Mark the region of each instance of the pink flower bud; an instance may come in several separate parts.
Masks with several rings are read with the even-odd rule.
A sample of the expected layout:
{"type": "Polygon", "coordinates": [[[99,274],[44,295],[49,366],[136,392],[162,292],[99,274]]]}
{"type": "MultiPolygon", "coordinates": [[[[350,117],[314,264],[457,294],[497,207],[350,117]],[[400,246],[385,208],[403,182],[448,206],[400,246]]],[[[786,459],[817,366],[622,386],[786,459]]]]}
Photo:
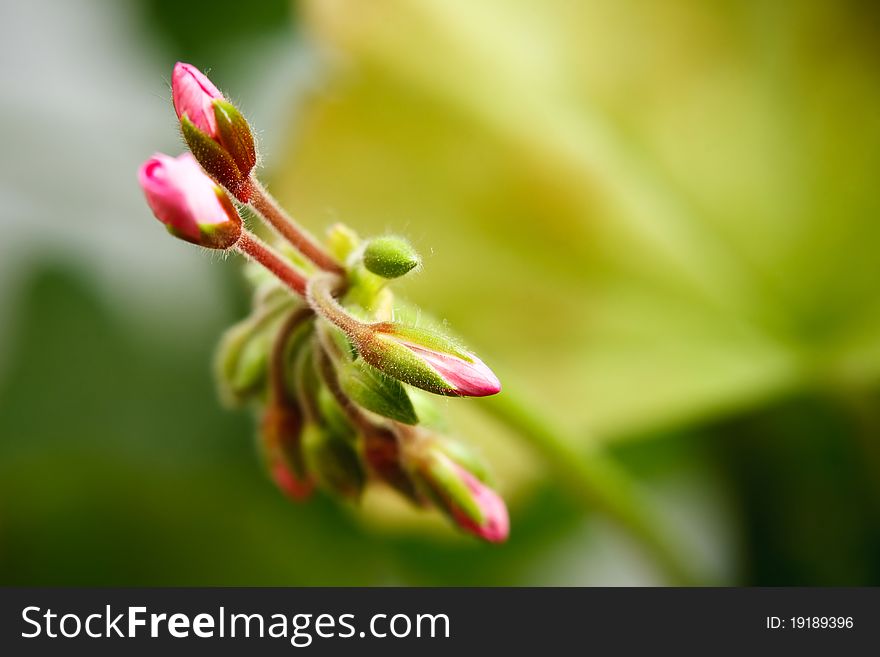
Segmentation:
{"type": "Polygon", "coordinates": [[[191,154],[187,153],[176,158],[157,153],[143,164],[139,171],[139,180],[148,204],[157,218],[166,225],[169,232],[182,239],[208,248],[227,249],[238,241],[241,231],[241,219],[225,192],[205,174],[191,154]]]}
{"type": "Polygon", "coordinates": [[[289,498],[295,501],[304,500],[310,496],[315,484],[307,475],[301,447],[301,441],[304,422],[302,415],[296,407],[272,402],[267,407],[264,413],[261,430],[261,438],[264,457],[270,476],[278,488],[289,498]]]}
{"type": "Polygon", "coordinates": [[[218,140],[218,128],[213,103],[215,99],[224,99],[223,95],[209,79],[195,67],[187,63],[177,62],[174,67],[172,75],[172,99],[178,118],[185,116],[199,129],[210,136],[213,140],[218,140]]]}
{"type": "Polygon", "coordinates": [[[279,460],[270,464],[270,474],[273,481],[280,491],[293,501],[301,501],[307,499],[313,492],[314,485],[311,481],[298,479],[291,469],[283,462],[279,460]]]}
{"type": "Polygon", "coordinates": [[[208,78],[193,66],[178,61],[173,70],[172,77],[172,97],[176,113],[180,120],[181,132],[191,152],[205,171],[243,203],[249,202],[252,191],[249,176],[257,161],[256,147],[251,129],[244,117],[234,105],[228,102],[208,78]]]}
{"type": "Polygon", "coordinates": [[[497,377],[488,366],[473,354],[467,354],[467,359],[450,353],[431,349],[405,341],[400,341],[402,345],[409,349],[435,370],[452,388],[457,395],[479,397],[497,394],[501,389],[501,384],[497,377]]]}
{"type": "Polygon", "coordinates": [[[436,505],[462,529],[489,542],[498,543],[506,541],[509,533],[509,518],[506,506],[500,496],[471,473],[434,446],[429,446],[422,451],[412,452],[407,457],[414,475],[420,487],[436,505]]]}
{"type": "Polygon", "coordinates": [[[388,374],[405,382],[437,394],[479,397],[497,394],[501,388],[500,380],[477,356],[463,349],[451,340],[437,333],[386,322],[369,325],[371,330],[362,332],[356,339],[358,349],[367,362],[388,374]]]}
{"type": "Polygon", "coordinates": [[[499,495],[462,467],[456,464],[454,466],[460,477],[472,494],[474,500],[482,512],[483,518],[482,522],[476,522],[461,510],[453,507],[451,512],[458,525],[463,529],[490,542],[497,543],[504,542],[509,536],[509,516],[505,503],[499,495]]]}

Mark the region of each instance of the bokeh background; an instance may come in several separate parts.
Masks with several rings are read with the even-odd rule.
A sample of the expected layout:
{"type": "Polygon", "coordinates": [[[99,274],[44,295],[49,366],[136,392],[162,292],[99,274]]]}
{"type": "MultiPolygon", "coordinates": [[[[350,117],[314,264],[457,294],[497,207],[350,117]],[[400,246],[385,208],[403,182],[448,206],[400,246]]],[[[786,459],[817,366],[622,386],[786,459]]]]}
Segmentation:
{"type": "Polygon", "coordinates": [[[699,582],[745,585],[880,585],[880,10],[866,2],[463,0],[178,1],[174,0],[3,0],[0,4],[0,440],[0,584],[181,585],[567,585],[672,583],[656,562],[614,519],[571,493],[542,449],[485,413],[481,401],[449,401],[456,431],[482,448],[512,509],[510,543],[495,548],[458,535],[437,518],[391,505],[377,490],[356,510],[320,497],[300,507],[281,498],[261,471],[249,413],[221,408],[211,378],[211,352],[223,328],[245,314],[249,303],[239,264],[171,239],[148,212],[136,183],[136,168],[152,151],[181,151],[167,81],[178,58],[204,68],[259,128],[267,182],[287,207],[316,232],[339,220],[368,235],[389,230],[406,233],[425,256],[425,271],[404,286],[405,295],[451,323],[499,374],[516,402],[541,417],[573,455],[598,454],[619,466],[699,582]]]}

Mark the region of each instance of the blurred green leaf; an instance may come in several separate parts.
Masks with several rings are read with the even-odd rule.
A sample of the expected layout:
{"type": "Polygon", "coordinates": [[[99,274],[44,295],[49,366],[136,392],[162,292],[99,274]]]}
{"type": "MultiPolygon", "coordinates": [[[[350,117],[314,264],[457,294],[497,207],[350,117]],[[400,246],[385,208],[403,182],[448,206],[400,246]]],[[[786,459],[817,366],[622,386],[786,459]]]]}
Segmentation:
{"type": "Polygon", "coordinates": [[[317,225],[327,220],[327,208],[365,233],[392,228],[410,236],[425,258],[425,274],[406,286],[413,297],[451,322],[506,381],[516,382],[571,431],[604,439],[745,409],[813,383],[865,387],[880,375],[880,230],[875,172],[880,169],[880,71],[874,36],[856,3],[673,2],[669,3],[496,0],[456,4],[438,0],[316,1],[303,3],[303,21],[314,40],[341,57],[329,60],[330,84],[304,102],[274,187],[296,214],[317,225]]]}

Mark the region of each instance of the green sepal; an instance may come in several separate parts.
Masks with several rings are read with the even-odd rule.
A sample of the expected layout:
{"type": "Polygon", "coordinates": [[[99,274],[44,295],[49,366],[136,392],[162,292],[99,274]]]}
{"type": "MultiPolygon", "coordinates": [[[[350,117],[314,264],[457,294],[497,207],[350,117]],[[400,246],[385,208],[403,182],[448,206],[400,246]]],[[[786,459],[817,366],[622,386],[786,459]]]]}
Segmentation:
{"type": "Polygon", "coordinates": [[[443,511],[453,517],[453,511],[458,511],[480,526],[485,519],[482,511],[470,489],[461,477],[455,464],[443,454],[434,453],[426,455],[426,459],[419,471],[419,479],[425,486],[429,494],[443,511]]]}
{"type": "Polygon", "coordinates": [[[398,236],[384,236],[371,239],[365,246],[363,254],[363,262],[367,270],[383,278],[390,279],[401,277],[420,265],[421,260],[418,254],[408,241],[398,236]]]}
{"type": "Polygon", "coordinates": [[[365,361],[388,376],[426,391],[445,396],[457,396],[456,390],[442,378],[439,374],[412,351],[392,338],[379,333],[374,333],[367,336],[357,344],[358,351],[365,361]]]}
{"type": "Polygon", "coordinates": [[[237,168],[244,177],[248,177],[256,162],[256,150],[252,132],[245,118],[233,104],[223,99],[216,99],[212,102],[214,115],[217,123],[219,141],[236,164],[237,168]]]}
{"type": "Polygon", "coordinates": [[[197,127],[185,115],[180,118],[182,135],[194,157],[209,175],[242,202],[247,202],[250,196],[250,187],[247,176],[243,175],[233,159],[223,146],[197,127]]]}
{"type": "Polygon", "coordinates": [[[413,425],[418,423],[418,417],[406,391],[400,381],[388,376],[360,359],[350,362],[340,359],[336,364],[340,386],[351,399],[360,406],[372,412],[405,424],[413,425]]]}
{"type": "Polygon", "coordinates": [[[403,341],[428,349],[449,354],[468,362],[473,362],[472,355],[465,350],[456,339],[452,338],[437,330],[413,327],[399,322],[384,322],[373,326],[376,331],[394,336],[403,341]]]}

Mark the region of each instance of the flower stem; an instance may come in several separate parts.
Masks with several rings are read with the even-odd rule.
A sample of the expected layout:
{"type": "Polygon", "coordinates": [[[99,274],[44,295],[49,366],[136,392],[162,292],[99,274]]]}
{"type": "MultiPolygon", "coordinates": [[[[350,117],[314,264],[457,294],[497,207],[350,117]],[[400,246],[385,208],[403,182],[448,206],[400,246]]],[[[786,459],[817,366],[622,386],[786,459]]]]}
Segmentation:
{"type": "Polygon", "coordinates": [[[614,520],[639,542],[675,585],[693,585],[698,579],[650,507],[649,502],[642,498],[634,481],[610,459],[597,450],[585,455],[573,447],[573,441],[565,437],[544,418],[536,414],[521,400],[514,397],[506,390],[503,394],[485,399],[480,407],[492,414],[496,419],[522,436],[538,451],[555,474],[586,507],[599,510],[614,520]]]}
{"type": "Polygon", "coordinates": [[[355,341],[367,331],[369,331],[369,327],[350,315],[336,299],[335,295],[344,287],[345,281],[337,276],[328,274],[319,274],[311,277],[308,283],[306,298],[311,307],[320,315],[337,326],[355,341]]]}
{"type": "Polygon", "coordinates": [[[293,266],[288,260],[248,231],[243,230],[235,248],[247,257],[264,267],[299,295],[305,297],[306,293],[307,281],[306,277],[293,266]]]}
{"type": "Polygon", "coordinates": [[[321,269],[338,274],[343,274],[345,270],[341,264],[321,246],[319,242],[305,229],[294,221],[289,215],[266,190],[256,178],[252,177],[250,181],[251,190],[250,203],[256,212],[260,215],[283,237],[288,241],[301,253],[321,269]]]}

